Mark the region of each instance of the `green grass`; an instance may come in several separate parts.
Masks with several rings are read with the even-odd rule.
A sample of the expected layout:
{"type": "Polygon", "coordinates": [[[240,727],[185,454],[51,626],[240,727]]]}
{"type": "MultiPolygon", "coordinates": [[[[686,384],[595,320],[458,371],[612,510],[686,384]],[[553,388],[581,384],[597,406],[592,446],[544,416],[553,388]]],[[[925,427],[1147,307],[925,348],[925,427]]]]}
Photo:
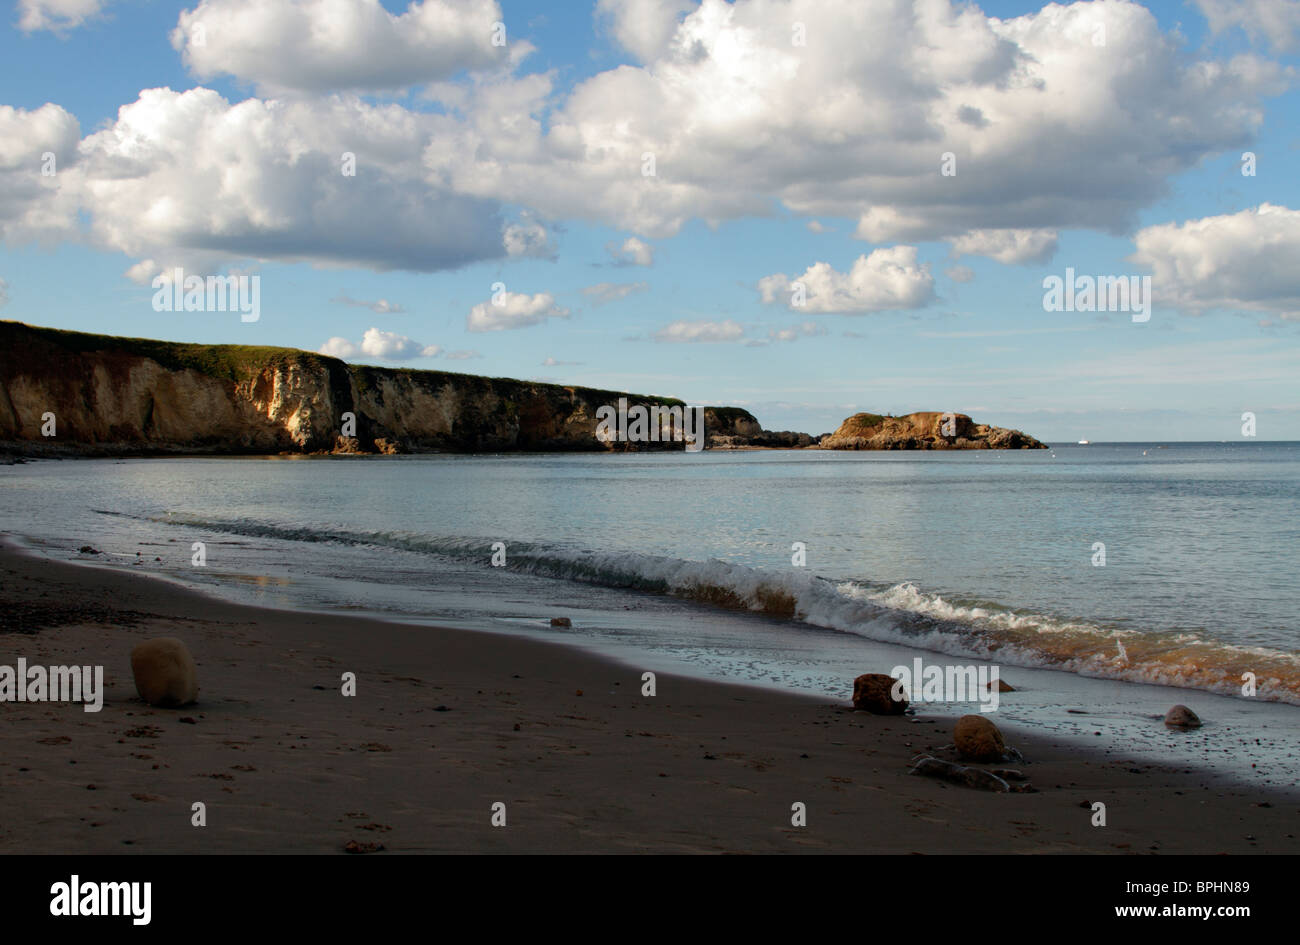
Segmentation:
{"type": "Polygon", "coordinates": [[[324,365],[327,359],[315,353],[282,347],[238,345],[209,345],[112,336],[30,326],[18,322],[0,321],[0,330],[4,335],[27,333],[41,340],[78,353],[113,351],[149,358],[172,370],[191,369],[212,377],[242,381],[268,365],[293,361],[324,365]]]}
{"type": "MultiPolygon", "coordinates": [[[[557,393],[570,390],[584,400],[615,405],[618,397],[627,397],[630,402],[668,406],[686,406],[681,399],[656,396],[441,371],[350,365],[318,353],[290,348],[266,346],[193,344],[95,334],[33,326],[14,321],[0,321],[0,347],[17,351],[24,342],[45,342],[76,353],[117,352],[148,358],[171,370],[191,369],[211,377],[239,382],[254,376],[270,366],[295,363],[327,370],[330,365],[341,366],[351,375],[359,393],[367,393],[376,388],[383,377],[406,376],[421,386],[433,388],[445,385],[494,384],[502,395],[520,394],[527,388],[553,389],[557,393]]],[[[748,411],[737,407],[713,407],[719,416],[728,421],[738,418],[752,418],[748,411]]]]}

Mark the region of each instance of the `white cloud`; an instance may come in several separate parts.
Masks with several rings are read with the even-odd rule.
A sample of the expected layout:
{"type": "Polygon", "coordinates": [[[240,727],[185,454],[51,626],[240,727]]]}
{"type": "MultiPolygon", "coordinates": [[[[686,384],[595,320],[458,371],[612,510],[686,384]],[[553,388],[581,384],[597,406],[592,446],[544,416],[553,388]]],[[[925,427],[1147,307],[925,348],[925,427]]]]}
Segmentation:
{"type": "Polygon", "coordinates": [[[606,249],[619,264],[626,265],[634,265],[646,267],[653,265],[654,257],[653,247],[636,237],[628,237],[621,245],[615,241],[607,244],[606,249]]]}
{"type": "Polygon", "coordinates": [[[1193,314],[1221,308],[1267,312],[1292,321],[1300,318],[1300,211],[1266,203],[1237,213],[1143,228],[1135,237],[1136,251],[1129,260],[1152,268],[1152,287],[1158,302],[1193,314]]]}
{"type": "Polygon", "coordinates": [[[7,291],[8,289],[8,284],[6,280],[0,277],[0,307],[4,306],[8,303],[9,299],[7,291]]]}
{"type": "Polygon", "coordinates": [[[739,341],[743,338],[744,328],[734,320],[717,321],[701,320],[677,320],[656,332],[653,336],[655,341],[670,343],[710,343],[739,341]]]}
{"type": "Polygon", "coordinates": [[[525,222],[517,224],[509,224],[503,232],[503,246],[507,255],[511,257],[553,257],[556,251],[551,243],[548,231],[542,224],[535,222],[525,222]]]}
{"type": "Polygon", "coordinates": [[[853,313],[920,308],[934,299],[934,281],[927,264],[917,264],[917,249],[911,245],[878,249],[857,259],[848,273],[838,273],[826,262],[816,262],[793,281],[783,272],[759,280],[758,287],[764,303],[780,302],[793,310],[814,313],[853,313]],[[797,295],[802,286],[803,303],[799,305],[797,295]]]}
{"type": "Polygon", "coordinates": [[[467,330],[474,332],[496,331],[515,329],[541,324],[549,318],[567,318],[570,310],[556,306],[553,296],[547,292],[534,294],[503,292],[499,301],[492,301],[476,304],[471,310],[467,319],[467,330]]]}
{"type": "Polygon", "coordinates": [[[363,335],[361,350],[364,354],[387,360],[404,360],[420,356],[425,357],[435,357],[441,349],[437,346],[426,346],[407,337],[396,333],[371,327],[363,335]]]}
{"type": "Polygon", "coordinates": [[[105,0],[19,0],[18,7],[20,14],[18,28],[26,32],[41,30],[61,32],[80,26],[87,20],[99,14],[105,4],[105,0]]]}
{"type": "Polygon", "coordinates": [[[11,243],[54,239],[75,235],[77,196],[75,188],[65,186],[69,180],[68,171],[77,163],[80,128],[76,118],[59,106],[49,103],[30,111],[0,104],[0,237],[11,243]]]}
{"type": "Polygon", "coordinates": [[[343,293],[330,301],[340,304],[356,307],[366,308],[377,314],[400,314],[406,311],[401,305],[390,302],[383,298],[374,301],[356,300],[343,293]]]}
{"type": "Polygon", "coordinates": [[[116,121],[82,141],[77,163],[57,176],[60,186],[74,194],[89,219],[89,238],[98,246],[151,262],[134,269],[137,279],[177,264],[197,274],[229,261],[252,259],[430,272],[504,256],[500,215],[494,202],[456,194],[421,180],[418,154],[435,131],[439,116],[413,113],[395,105],[372,106],[355,99],[336,96],[313,101],[287,102],[250,99],[232,106],[214,91],[198,88],[180,94],[169,89],[146,90],[119,111],[116,121]],[[343,176],[339,157],[349,150],[357,155],[357,176],[343,176]]]}
{"type": "MultiPolygon", "coordinates": [[[[1118,0],[1056,5],[1011,20],[987,17],[974,5],[934,0],[916,4],[853,0],[705,1],[687,15],[651,62],[600,72],[561,95],[548,75],[483,83],[467,93],[462,119],[450,121],[425,154],[431,179],[504,202],[529,206],[546,217],[597,222],[655,239],[674,235],[687,220],[718,221],[773,213],[773,202],[806,217],[856,217],[859,237],[878,243],[958,238],[970,231],[1092,228],[1115,233],[1132,225],[1140,209],[1164,197],[1170,179],[1212,154],[1243,146],[1263,123],[1262,100],[1287,88],[1282,67],[1253,56],[1196,60],[1176,33],[1164,34],[1147,8],[1118,0]],[[957,157],[956,176],[940,176],[941,155],[951,150],[957,157]],[[807,24],[807,46],[791,44],[793,21],[807,24]],[[1091,43],[1097,25],[1106,27],[1107,46],[1091,43]],[[645,154],[654,155],[655,175],[642,176],[645,154]]],[[[649,16],[665,33],[675,20],[664,6],[635,4],[616,8],[649,16]]]]}
{"type": "Polygon", "coordinates": [[[952,241],[953,256],[972,255],[984,256],[1005,264],[1018,264],[1047,261],[1056,251],[1058,243],[1058,234],[1052,230],[1014,229],[988,230],[978,229],[967,232],[952,241]]]}
{"type": "Polygon", "coordinates": [[[318,353],[341,359],[348,359],[356,356],[359,352],[359,347],[347,339],[339,336],[332,336],[318,349],[318,353]]]}
{"type": "Polygon", "coordinates": [[[975,271],[964,265],[955,265],[945,270],[945,275],[954,282],[961,283],[967,283],[971,282],[976,278],[975,271]]]}
{"type": "Polygon", "coordinates": [[[79,146],[77,120],[54,104],[30,112],[0,107],[0,233],[7,242],[84,236],[92,245],[132,257],[134,279],[176,264],[196,273],[249,259],[430,272],[542,250],[532,219],[585,221],[639,234],[618,244],[614,255],[626,264],[649,265],[655,253],[646,240],[670,236],[692,218],[711,223],[785,210],[811,218],[855,218],[859,238],[884,243],[943,239],[1010,258],[1033,254],[1033,243],[999,248],[990,233],[1055,231],[1067,227],[1122,231],[1168,190],[1168,180],[1210,155],[1245,147],[1263,120],[1262,100],[1285,89],[1291,74],[1254,55],[1198,60],[1141,5],[1115,0],[1049,6],[1024,16],[998,20],[965,3],[826,0],[602,3],[612,29],[649,60],[598,73],[561,92],[552,73],[514,76],[524,42],[511,38],[504,61],[481,27],[500,15],[495,0],[424,0],[395,17],[373,0],[204,0],[180,17],[177,40],[196,73],[226,75],[289,92],[287,97],[229,103],[213,90],[147,90],[79,146]],[[429,81],[442,109],[422,111],[319,92],[335,88],[378,89],[429,81]],[[47,149],[59,155],[56,178],[31,174],[47,149]],[[534,216],[508,227],[499,208],[507,203],[534,216]],[[957,155],[957,176],[939,176],[940,155],[957,155]],[[357,154],[356,177],[338,173],[343,152],[357,154]],[[807,46],[790,42],[795,20],[807,25],[807,46]],[[188,26],[205,24],[205,46],[194,46],[188,26]],[[457,87],[448,81],[466,70],[487,69],[457,87]],[[1106,25],[1107,46],[1090,42],[1096,25],[1106,25]],[[655,158],[655,176],[642,176],[645,153],[655,158]]]}
{"type": "Polygon", "coordinates": [[[814,337],[827,334],[827,330],[821,325],[815,322],[807,321],[795,326],[782,329],[771,329],[768,336],[771,341],[782,342],[792,342],[801,337],[814,337]]]}
{"type": "Polygon", "coordinates": [[[604,282],[582,288],[581,293],[591,299],[594,304],[598,305],[605,304],[622,299],[632,294],[647,291],[649,287],[646,282],[620,283],[604,282]]]}
{"type": "Polygon", "coordinates": [[[614,37],[622,46],[643,62],[651,61],[666,49],[678,26],[680,15],[696,6],[692,0],[598,0],[596,11],[599,18],[607,22],[614,37]]]}
{"type": "Polygon", "coordinates": [[[170,40],[191,72],[203,80],[228,74],[270,91],[384,90],[447,79],[464,70],[477,70],[509,64],[508,46],[492,45],[494,24],[503,20],[496,0],[416,0],[400,16],[387,12],[377,0],[203,0],[195,8],[181,12],[170,40]]]}
{"type": "Polygon", "coordinates": [[[371,327],[364,333],[360,346],[340,336],[332,337],[318,349],[319,353],[343,359],[349,359],[363,355],[383,360],[400,361],[418,358],[433,358],[442,355],[442,349],[436,345],[424,345],[400,334],[371,327]]]}
{"type": "Polygon", "coordinates": [[[1294,51],[1300,44],[1300,3],[1295,0],[1193,0],[1207,20],[1212,33],[1217,34],[1238,26],[1255,42],[1267,41],[1275,51],[1294,51]]]}
{"type": "Polygon", "coordinates": [[[807,229],[816,234],[822,234],[830,231],[830,229],[819,221],[817,220],[809,220],[806,225],[807,229]]]}

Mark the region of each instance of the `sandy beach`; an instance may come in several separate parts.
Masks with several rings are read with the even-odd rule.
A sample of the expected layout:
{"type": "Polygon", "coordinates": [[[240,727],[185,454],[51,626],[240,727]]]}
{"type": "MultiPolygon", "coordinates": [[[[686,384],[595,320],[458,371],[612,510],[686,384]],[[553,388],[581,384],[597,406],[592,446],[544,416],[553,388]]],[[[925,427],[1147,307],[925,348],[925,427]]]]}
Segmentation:
{"type": "Polygon", "coordinates": [[[143,575],[65,564],[3,548],[0,664],[103,664],[103,711],[90,714],[77,704],[5,703],[0,727],[1,850],[6,852],[344,852],[347,844],[382,845],[383,852],[1300,853],[1295,831],[1300,796],[1262,793],[1186,770],[1172,770],[1007,733],[1036,792],[998,795],[908,775],[909,759],[950,742],[953,719],[922,709],[915,715],[880,718],[842,704],[670,675],[653,667],[626,667],[545,640],[227,605],[143,575]],[[199,663],[199,704],[171,711],[142,704],[133,688],[129,651],[140,640],[167,635],[184,639],[199,663]],[[657,696],[641,696],[641,672],[657,671],[657,696]],[[1092,827],[1090,803],[1106,803],[1108,826],[1092,827]],[[792,804],[807,805],[807,827],[791,826],[792,804]],[[358,677],[355,697],[341,695],[341,674],[358,677]],[[490,824],[494,803],[505,803],[506,827],[490,824]],[[193,803],[203,802],[207,826],[191,825],[193,803]]]}

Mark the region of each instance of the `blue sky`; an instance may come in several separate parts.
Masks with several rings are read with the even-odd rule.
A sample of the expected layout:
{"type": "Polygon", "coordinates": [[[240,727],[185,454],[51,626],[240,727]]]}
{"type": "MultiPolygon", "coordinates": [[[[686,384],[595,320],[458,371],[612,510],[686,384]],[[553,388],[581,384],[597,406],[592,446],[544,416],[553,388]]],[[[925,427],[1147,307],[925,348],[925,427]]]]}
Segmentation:
{"type": "Polygon", "coordinates": [[[1294,0],[1073,4],[905,2],[602,0],[601,5],[429,0],[411,7],[354,0],[202,0],[19,0],[0,28],[0,318],[77,330],[202,342],[283,345],[335,353],[353,360],[608,387],[749,407],[767,428],[827,432],[853,411],[956,410],[1053,441],[1239,439],[1243,411],[1257,414],[1259,439],[1300,439],[1300,125],[1296,124],[1300,7],[1294,0]],[[261,318],[250,324],[230,312],[155,312],[151,278],[178,265],[188,273],[245,272],[261,278],[261,318]],[[1151,275],[1156,299],[1147,323],[1122,312],[1045,312],[1043,278],[1067,269],[1095,276],[1151,275]],[[345,146],[359,156],[356,178],[337,170],[345,146]],[[651,183],[639,171],[647,147],[659,165],[651,183]],[[39,178],[45,152],[59,155],[53,178],[39,178]],[[507,28],[504,48],[486,39],[498,20],[507,28]],[[1256,175],[1241,174],[1243,151],[1256,155],[1256,175]],[[792,282],[803,282],[810,299],[792,305],[792,282]],[[343,48],[310,39],[335,29],[343,48]],[[954,154],[956,175],[941,174],[942,154],[954,154]],[[492,307],[494,284],[504,284],[506,306],[492,307]],[[803,46],[789,40],[793,23],[806,26],[803,46]]]}

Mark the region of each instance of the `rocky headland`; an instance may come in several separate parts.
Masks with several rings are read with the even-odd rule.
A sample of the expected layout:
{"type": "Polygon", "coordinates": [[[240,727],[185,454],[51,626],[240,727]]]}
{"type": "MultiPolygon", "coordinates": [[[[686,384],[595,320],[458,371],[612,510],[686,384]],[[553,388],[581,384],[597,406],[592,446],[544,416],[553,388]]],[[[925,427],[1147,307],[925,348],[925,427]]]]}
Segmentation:
{"type": "MultiPolygon", "coordinates": [[[[683,442],[603,443],[596,438],[597,410],[624,397],[639,404],[685,407],[680,399],[447,372],[354,365],[316,353],[286,348],[171,343],[48,329],[0,321],[0,448],[21,455],[141,455],[175,453],[353,453],[551,451],[684,448],[683,442]],[[46,435],[48,415],[53,414],[53,435],[46,435]]],[[[707,407],[704,418],[706,433],[721,436],[759,436],[763,429],[749,411],[733,407],[707,407]]]]}
{"type": "Polygon", "coordinates": [[[1000,449],[1046,449],[1046,444],[1020,431],[976,423],[968,415],[949,412],[916,412],[899,417],[862,413],[855,414],[844,421],[834,433],[821,438],[819,444],[821,449],[851,450],[1000,449]]]}
{"type": "MultiPolygon", "coordinates": [[[[685,408],[685,402],[674,398],[448,372],[354,365],[317,353],[287,348],[177,343],[72,332],[0,320],[0,451],[11,456],[213,454],[668,450],[685,449],[683,442],[604,442],[597,436],[598,410],[624,398],[638,405],[685,408]]],[[[707,449],[819,448],[826,449],[982,449],[1043,448],[1043,444],[1021,432],[976,424],[963,414],[915,413],[900,418],[857,413],[834,433],[817,436],[791,431],[766,431],[749,410],[713,405],[703,409],[707,449]]]]}

